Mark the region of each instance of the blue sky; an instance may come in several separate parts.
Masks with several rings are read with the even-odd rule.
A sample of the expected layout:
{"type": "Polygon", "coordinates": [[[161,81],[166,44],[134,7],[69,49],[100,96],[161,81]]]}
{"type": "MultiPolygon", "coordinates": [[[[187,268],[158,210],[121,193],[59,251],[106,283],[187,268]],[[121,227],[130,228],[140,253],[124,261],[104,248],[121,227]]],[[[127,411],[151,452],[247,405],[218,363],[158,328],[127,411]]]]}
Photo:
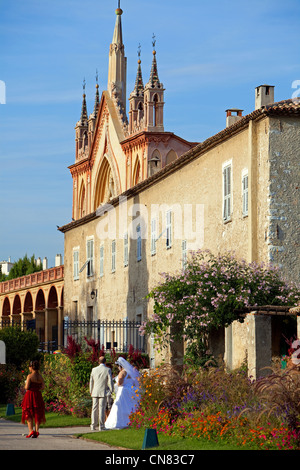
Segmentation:
{"type": "MultiPolygon", "coordinates": [[[[67,167],[74,163],[75,153],[74,128],[81,112],[82,82],[86,79],[88,114],[93,110],[96,68],[98,69],[100,90],[107,88],[108,53],[113,33],[117,0],[53,0],[49,2],[38,0],[0,0],[0,80],[6,84],[6,104],[0,104],[0,260],[6,260],[10,256],[14,261],[26,254],[48,259],[51,267],[56,253],[63,253],[63,236],[55,227],[70,222],[72,214],[72,179],[67,167]]],[[[200,142],[225,128],[225,109],[235,107],[243,109],[245,115],[254,109],[254,88],[264,83],[275,86],[275,101],[291,98],[293,81],[300,80],[300,4],[299,0],[209,0],[121,0],[123,33],[127,62],[127,95],[133,90],[137,65],[137,49],[140,42],[144,84],[148,81],[152,57],[152,34],[155,33],[159,77],[165,87],[165,131],[171,131],[188,140],[200,142]]]]}

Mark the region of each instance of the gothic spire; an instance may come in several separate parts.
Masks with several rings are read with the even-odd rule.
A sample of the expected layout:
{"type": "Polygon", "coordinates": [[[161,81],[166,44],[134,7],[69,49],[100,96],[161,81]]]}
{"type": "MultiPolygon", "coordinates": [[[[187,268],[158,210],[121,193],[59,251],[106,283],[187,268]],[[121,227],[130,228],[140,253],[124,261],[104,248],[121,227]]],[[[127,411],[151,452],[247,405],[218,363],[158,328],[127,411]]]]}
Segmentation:
{"type": "Polygon", "coordinates": [[[98,76],[98,71],[96,71],[96,91],[94,107],[93,113],[93,117],[97,118],[96,117],[97,115],[100,102],[99,93],[98,76]]]}
{"type": "Polygon", "coordinates": [[[138,52],[138,66],[136,78],[135,85],[133,92],[134,95],[137,96],[141,96],[143,95],[144,87],[142,76],[141,63],[141,58],[140,60],[141,52],[141,47],[139,43],[138,52]]]}
{"type": "Polygon", "coordinates": [[[122,16],[123,11],[120,7],[120,0],[118,3],[118,7],[115,12],[116,14],[116,21],[115,26],[112,43],[115,44],[123,44],[122,29],[121,14],[122,16]]]}
{"type": "Polygon", "coordinates": [[[126,84],[127,64],[127,60],[125,54],[122,33],[122,26],[121,17],[123,12],[120,6],[120,0],[118,3],[118,7],[115,12],[116,14],[116,19],[112,42],[110,46],[109,59],[108,82],[108,86],[107,88],[111,97],[115,97],[117,101],[119,101],[123,109],[124,113],[126,113],[126,84]]]}
{"type": "Polygon", "coordinates": [[[82,107],[80,121],[81,124],[85,124],[87,122],[88,118],[87,109],[86,100],[86,96],[85,92],[86,82],[84,78],[83,85],[83,96],[82,107]]]}
{"type": "Polygon", "coordinates": [[[156,52],[155,48],[156,40],[155,36],[153,33],[152,39],[153,53],[153,57],[151,70],[150,75],[149,82],[148,82],[152,87],[156,87],[160,88],[160,83],[158,75],[157,63],[156,58],[156,52]]]}

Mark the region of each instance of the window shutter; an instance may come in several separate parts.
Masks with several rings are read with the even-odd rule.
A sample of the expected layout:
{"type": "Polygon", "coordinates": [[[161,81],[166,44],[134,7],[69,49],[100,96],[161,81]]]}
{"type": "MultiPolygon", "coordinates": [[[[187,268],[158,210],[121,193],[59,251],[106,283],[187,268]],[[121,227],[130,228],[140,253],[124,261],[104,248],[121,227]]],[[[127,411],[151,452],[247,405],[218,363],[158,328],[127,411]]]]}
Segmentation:
{"type": "Polygon", "coordinates": [[[104,248],[103,244],[100,248],[100,276],[101,278],[104,274],[104,248]]]}
{"type": "Polygon", "coordinates": [[[87,267],[87,276],[92,276],[94,273],[94,251],[93,247],[94,241],[92,240],[88,240],[87,243],[87,262],[88,260],[87,267]]]}
{"type": "Polygon", "coordinates": [[[171,248],[172,244],[172,213],[170,209],[166,214],[166,245],[167,249],[171,248]]]}
{"type": "Polygon", "coordinates": [[[242,181],[242,193],[243,215],[246,216],[248,215],[248,175],[244,175],[242,181]]]}
{"type": "Polygon", "coordinates": [[[128,259],[129,255],[128,246],[128,233],[125,233],[124,238],[124,267],[128,266],[128,259]]]}
{"type": "Polygon", "coordinates": [[[152,256],[156,254],[156,240],[157,236],[156,231],[156,219],[152,219],[151,222],[151,254],[152,256]]]}
{"type": "Polygon", "coordinates": [[[115,272],[116,268],[116,242],[114,239],[112,242],[112,253],[111,266],[112,272],[115,272]]]}
{"type": "Polygon", "coordinates": [[[231,166],[228,166],[224,168],[223,173],[223,190],[224,192],[223,197],[223,218],[225,221],[230,219],[231,213],[231,166]]]}
{"type": "Polygon", "coordinates": [[[79,278],[79,251],[77,250],[73,252],[73,276],[74,280],[78,280],[79,278]]]}

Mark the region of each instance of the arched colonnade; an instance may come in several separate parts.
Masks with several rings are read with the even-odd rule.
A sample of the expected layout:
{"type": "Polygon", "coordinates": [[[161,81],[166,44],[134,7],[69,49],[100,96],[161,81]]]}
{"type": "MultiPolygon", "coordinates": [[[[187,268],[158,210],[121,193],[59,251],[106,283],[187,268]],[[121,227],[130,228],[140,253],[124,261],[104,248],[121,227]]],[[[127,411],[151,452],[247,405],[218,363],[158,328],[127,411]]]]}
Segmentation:
{"type": "Polygon", "coordinates": [[[46,343],[54,341],[59,345],[63,345],[63,303],[64,281],[64,271],[63,266],[60,266],[12,280],[0,283],[0,318],[2,326],[13,325],[19,325],[23,328],[31,328],[35,329],[42,343],[46,343]]]}

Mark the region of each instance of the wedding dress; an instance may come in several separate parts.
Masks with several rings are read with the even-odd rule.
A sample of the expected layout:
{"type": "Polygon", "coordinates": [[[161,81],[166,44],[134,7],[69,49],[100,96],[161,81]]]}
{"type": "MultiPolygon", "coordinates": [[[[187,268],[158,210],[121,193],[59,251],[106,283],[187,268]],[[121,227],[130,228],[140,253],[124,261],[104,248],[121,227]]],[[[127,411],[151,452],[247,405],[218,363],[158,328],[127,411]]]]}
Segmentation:
{"type": "MultiPolygon", "coordinates": [[[[116,362],[125,369],[126,373],[123,384],[120,386],[115,385],[116,393],[116,397],[115,399],[109,415],[105,423],[105,429],[120,429],[128,427],[129,421],[129,416],[136,408],[139,402],[139,385],[137,379],[139,375],[137,371],[123,358],[118,358],[120,359],[116,362]],[[127,374],[131,371],[131,375],[127,374]]],[[[115,379],[117,385],[118,377],[115,379]]]]}

